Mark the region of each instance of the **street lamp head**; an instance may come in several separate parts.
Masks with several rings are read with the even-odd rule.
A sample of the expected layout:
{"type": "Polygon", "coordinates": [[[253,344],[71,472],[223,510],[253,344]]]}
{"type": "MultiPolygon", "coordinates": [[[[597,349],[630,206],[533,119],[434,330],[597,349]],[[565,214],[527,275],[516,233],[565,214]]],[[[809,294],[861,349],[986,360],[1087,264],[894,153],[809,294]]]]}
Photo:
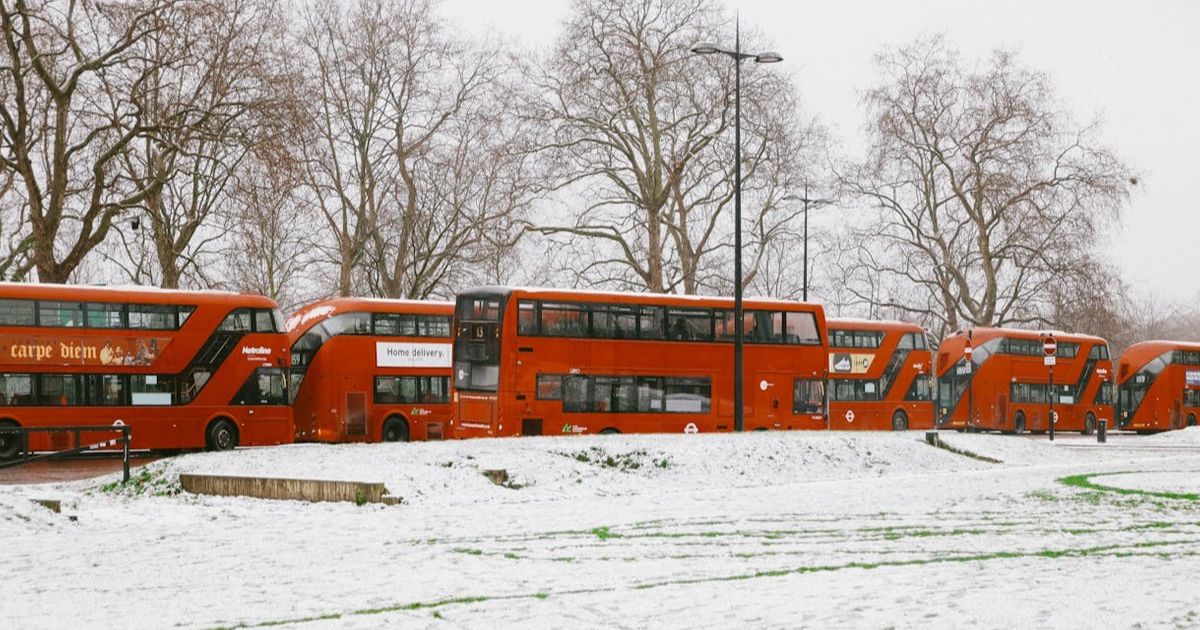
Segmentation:
{"type": "Polygon", "coordinates": [[[699,54],[712,54],[722,52],[720,48],[716,44],[709,42],[701,42],[692,46],[690,50],[692,53],[699,54]]]}
{"type": "Polygon", "coordinates": [[[756,63],[774,63],[781,62],[783,59],[779,53],[773,52],[764,52],[755,56],[754,59],[756,63]]]}

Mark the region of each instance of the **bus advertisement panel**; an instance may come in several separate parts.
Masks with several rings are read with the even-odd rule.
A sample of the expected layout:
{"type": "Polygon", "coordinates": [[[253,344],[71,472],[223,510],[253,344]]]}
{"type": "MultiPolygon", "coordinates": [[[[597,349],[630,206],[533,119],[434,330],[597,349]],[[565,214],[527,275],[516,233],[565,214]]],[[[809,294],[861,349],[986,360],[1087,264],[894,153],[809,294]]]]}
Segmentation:
{"type": "MultiPolygon", "coordinates": [[[[263,445],[290,442],[293,428],[286,396],[288,349],[276,303],[266,297],[213,291],[181,291],[136,287],[122,288],[0,283],[0,425],[30,427],[129,424],[133,449],[230,449],[238,445],[263,445]]],[[[63,449],[73,439],[65,433],[37,434],[30,435],[31,450],[63,449]]],[[[15,438],[1,438],[0,456],[12,457],[20,446],[15,438]]],[[[82,436],[97,443],[112,437],[108,434],[82,436]]]]}
{"type": "Polygon", "coordinates": [[[1118,361],[1116,409],[1118,428],[1143,432],[1163,431],[1197,425],[1197,419],[1200,415],[1200,342],[1149,341],[1131,345],[1123,352],[1118,361]]]}
{"type": "Polygon", "coordinates": [[[934,423],[932,361],[924,330],[918,325],[903,322],[842,319],[829,319],[829,428],[837,430],[900,430],[932,428],[934,423]]]}
{"type": "MultiPolygon", "coordinates": [[[[733,430],[733,301],[728,298],[496,287],[465,290],[457,299],[454,343],[455,437],[652,432],[687,433],[733,430]]],[[[827,344],[823,309],[819,305],[749,298],[744,302],[745,430],[825,429],[827,344]]]]}
{"type": "Polygon", "coordinates": [[[1058,419],[1055,431],[1078,431],[1090,435],[1101,419],[1112,422],[1112,364],[1105,339],[1086,335],[994,328],[973,328],[947,337],[940,346],[936,359],[938,423],[943,428],[1001,431],[1019,433],[1026,431],[1043,432],[1049,429],[1051,397],[1058,419]],[[1058,342],[1052,379],[1045,357],[1043,339],[1051,336],[1058,342]]]}
{"type": "Polygon", "coordinates": [[[383,299],[337,298],[311,304],[298,310],[287,322],[292,351],[292,374],[297,441],[339,442],[368,442],[443,439],[450,414],[451,319],[454,303],[383,299]]]}

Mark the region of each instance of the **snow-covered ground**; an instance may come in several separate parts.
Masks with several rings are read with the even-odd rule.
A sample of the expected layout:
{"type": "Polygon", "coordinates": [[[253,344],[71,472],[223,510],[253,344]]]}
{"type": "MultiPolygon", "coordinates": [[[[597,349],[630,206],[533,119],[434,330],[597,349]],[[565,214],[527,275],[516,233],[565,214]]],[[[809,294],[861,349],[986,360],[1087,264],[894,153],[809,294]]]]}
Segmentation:
{"type": "Polygon", "coordinates": [[[598,436],[376,445],[303,445],[184,456],[148,464],[131,487],[111,487],[112,477],[80,483],[0,488],[0,532],[5,560],[0,571],[0,618],[7,627],[219,627],[277,625],[309,628],[442,627],[452,628],[539,627],[715,628],[748,627],[1196,627],[1200,622],[1195,576],[1200,574],[1200,429],[1149,437],[1111,436],[1108,446],[1070,435],[1056,441],[1008,436],[941,434],[959,454],[925,445],[922,433],[759,433],[742,435],[598,436]],[[319,504],[179,494],[179,472],[381,481],[405,502],[398,506],[319,504]],[[498,467],[509,471],[509,487],[493,485],[480,472],[498,467]],[[61,515],[31,504],[28,498],[64,498],[61,515]]]}

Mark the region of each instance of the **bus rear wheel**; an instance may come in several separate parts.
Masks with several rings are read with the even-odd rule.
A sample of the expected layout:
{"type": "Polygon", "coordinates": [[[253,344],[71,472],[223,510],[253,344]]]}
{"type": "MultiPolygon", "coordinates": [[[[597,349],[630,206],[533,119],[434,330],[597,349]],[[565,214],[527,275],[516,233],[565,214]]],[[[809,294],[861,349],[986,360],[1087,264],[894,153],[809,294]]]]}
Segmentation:
{"type": "Polygon", "coordinates": [[[598,433],[601,435],[607,435],[618,434],[621,432],[614,428],[605,428],[598,433]]]}
{"type": "MultiPolygon", "coordinates": [[[[15,433],[0,434],[0,461],[6,461],[16,458],[20,451],[21,439],[19,434],[15,433]]],[[[19,426],[16,422],[10,421],[0,421],[0,428],[15,428],[19,426]]]]}
{"type": "Polygon", "coordinates": [[[1084,427],[1081,433],[1084,435],[1091,435],[1095,432],[1096,426],[1096,419],[1093,413],[1090,412],[1086,414],[1084,427]]]}
{"type": "Polygon", "coordinates": [[[227,419],[219,419],[211,424],[208,429],[206,436],[206,442],[208,450],[213,451],[225,451],[232,450],[238,446],[238,435],[236,427],[233,422],[227,419]]]}
{"type": "Polygon", "coordinates": [[[1014,417],[1014,424],[1012,433],[1018,435],[1022,434],[1025,429],[1025,416],[1023,411],[1017,411],[1014,417]]]}
{"type": "Polygon", "coordinates": [[[1189,414],[1187,422],[1187,427],[1192,427],[1197,426],[1197,417],[1193,414],[1189,414]]]}
{"type": "Polygon", "coordinates": [[[382,430],[382,440],[385,442],[408,442],[410,439],[410,431],[408,423],[402,418],[397,416],[392,416],[385,421],[382,430]]]}
{"type": "Polygon", "coordinates": [[[904,411],[899,410],[894,413],[892,420],[892,431],[908,431],[908,420],[904,411]]]}

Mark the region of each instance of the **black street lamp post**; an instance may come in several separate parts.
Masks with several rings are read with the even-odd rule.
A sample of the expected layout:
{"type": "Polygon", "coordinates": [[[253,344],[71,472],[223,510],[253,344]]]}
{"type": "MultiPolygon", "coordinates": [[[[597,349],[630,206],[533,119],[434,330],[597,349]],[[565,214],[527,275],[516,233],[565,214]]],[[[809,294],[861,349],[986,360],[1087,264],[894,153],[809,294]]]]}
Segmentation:
{"type": "Polygon", "coordinates": [[[816,209],[832,203],[832,200],[810,198],[808,188],[808,184],[806,181],[803,196],[791,195],[783,197],[782,200],[787,201],[799,201],[803,203],[803,289],[802,300],[808,301],[809,274],[808,259],[808,217],[810,209],[816,209]]]}
{"type": "Polygon", "coordinates": [[[758,63],[772,63],[783,61],[779,53],[767,52],[755,54],[741,52],[740,43],[740,22],[735,22],[735,46],[733,50],[727,50],[711,43],[698,43],[690,49],[692,53],[704,55],[718,53],[729,56],[734,62],[735,72],[735,173],[734,190],[735,194],[734,285],[734,316],[735,320],[734,357],[734,430],[741,432],[744,427],[743,356],[744,336],[743,307],[741,197],[741,154],[740,131],[740,63],[744,60],[751,59],[758,63]]]}

